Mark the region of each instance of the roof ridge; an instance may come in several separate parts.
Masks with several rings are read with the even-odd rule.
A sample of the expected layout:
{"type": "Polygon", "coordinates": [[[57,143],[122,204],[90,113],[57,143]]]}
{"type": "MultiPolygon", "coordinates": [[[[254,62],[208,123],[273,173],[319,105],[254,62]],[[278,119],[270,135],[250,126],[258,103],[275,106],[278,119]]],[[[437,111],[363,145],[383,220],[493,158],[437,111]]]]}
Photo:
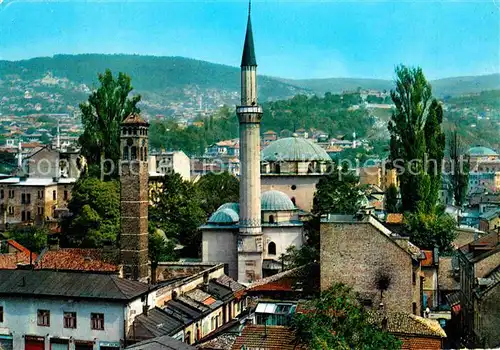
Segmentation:
{"type": "MultiPolygon", "coordinates": [[[[112,275],[108,275],[112,278],[110,278],[113,282],[116,288],[123,297],[128,299],[128,297],[122,290],[118,285],[117,283],[117,279],[121,278],[120,277],[112,275]],[[117,278],[114,278],[115,277],[117,278]]],[[[126,281],[128,280],[124,279],[122,280],[126,281]]]]}
{"type": "Polygon", "coordinates": [[[437,334],[442,337],[446,337],[447,336],[445,332],[442,328],[437,321],[425,318],[412,314],[408,314],[410,318],[418,322],[427,328],[431,331],[437,334]],[[434,327],[431,323],[432,322],[435,326],[439,326],[438,327],[434,327]]]}

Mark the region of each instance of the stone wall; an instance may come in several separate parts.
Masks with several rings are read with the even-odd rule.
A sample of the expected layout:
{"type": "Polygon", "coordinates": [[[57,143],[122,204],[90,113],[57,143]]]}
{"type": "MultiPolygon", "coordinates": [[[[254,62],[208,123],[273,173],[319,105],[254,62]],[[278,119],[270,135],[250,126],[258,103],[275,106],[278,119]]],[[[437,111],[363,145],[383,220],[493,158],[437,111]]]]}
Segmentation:
{"type": "Polygon", "coordinates": [[[316,185],[323,175],[295,175],[297,176],[289,175],[263,175],[261,180],[262,184],[261,186],[262,192],[273,190],[277,190],[287,194],[292,201],[295,201],[295,205],[300,209],[307,211],[311,211],[313,204],[313,200],[316,189],[316,185]]]}
{"type": "Polygon", "coordinates": [[[367,222],[340,223],[324,222],[321,226],[321,247],[320,254],[321,276],[321,289],[324,290],[330,287],[334,282],[340,282],[353,287],[355,291],[359,292],[362,298],[371,300],[373,306],[378,306],[381,301],[381,293],[377,286],[377,281],[389,279],[388,288],[383,293],[383,302],[388,311],[413,313],[414,309],[413,303],[416,303],[416,313],[420,315],[419,268],[414,268],[411,256],[389,237],[367,222]]]}
{"type": "Polygon", "coordinates": [[[487,293],[480,302],[479,315],[480,325],[479,323],[476,327],[479,333],[485,342],[484,344],[477,344],[488,348],[498,346],[500,342],[499,322],[500,318],[500,285],[498,285],[487,293]]]}

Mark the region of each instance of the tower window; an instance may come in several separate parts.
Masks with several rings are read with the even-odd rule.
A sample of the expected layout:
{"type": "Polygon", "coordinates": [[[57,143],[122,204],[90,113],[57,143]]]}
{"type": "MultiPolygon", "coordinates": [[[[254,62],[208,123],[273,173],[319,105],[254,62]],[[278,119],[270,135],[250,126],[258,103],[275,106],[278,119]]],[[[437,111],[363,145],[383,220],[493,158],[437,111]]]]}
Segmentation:
{"type": "Polygon", "coordinates": [[[276,244],[274,242],[270,242],[268,245],[268,254],[271,255],[276,255],[276,244]]]}
{"type": "Polygon", "coordinates": [[[132,148],[131,146],[131,158],[132,160],[136,160],[137,158],[137,149],[134,145],[132,148]]]}
{"type": "Polygon", "coordinates": [[[128,146],[125,146],[123,149],[123,160],[128,160],[129,158],[129,150],[128,146]]]}
{"type": "Polygon", "coordinates": [[[141,147],[139,147],[139,157],[140,161],[144,161],[143,148],[141,147]]]}
{"type": "Polygon", "coordinates": [[[275,223],[275,219],[274,215],[270,215],[269,218],[269,223],[275,223]]]}
{"type": "Polygon", "coordinates": [[[292,190],[296,190],[297,186],[296,185],[292,185],[291,188],[292,190]]]}
{"type": "Polygon", "coordinates": [[[296,206],[296,201],[295,197],[292,197],[291,200],[294,206],[296,206]]]}

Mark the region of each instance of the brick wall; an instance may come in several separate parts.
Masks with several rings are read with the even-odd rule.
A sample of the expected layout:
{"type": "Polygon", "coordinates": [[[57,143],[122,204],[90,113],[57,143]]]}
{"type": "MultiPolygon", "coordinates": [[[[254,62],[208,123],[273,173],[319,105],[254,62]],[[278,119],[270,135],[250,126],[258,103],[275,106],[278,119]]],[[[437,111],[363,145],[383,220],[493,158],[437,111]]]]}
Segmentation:
{"type": "Polygon", "coordinates": [[[401,347],[402,350],[440,350],[442,347],[442,341],[440,338],[422,337],[403,336],[397,336],[403,343],[401,347]]]}
{"type": "Polygon", "coordinates": [[[321,273],[321,289],[325,290],[335,282],[340,282],[351,286],[360,293],[361,297],[372,300],[374,306],[378,306],[381,301],[380,292],[377,287],[377,280],[381,277],[388,277],[390,281],[388,289],[383,293],[383,303],[389,311],[413,313],[413,302],[416,302],[417,314],[420,314],[419,269],[414,269],[410,255],[383,233],[367,222],[343,223],[330,223],[326,222],[321,224],[321,249],[320,253],[321,273]]]}

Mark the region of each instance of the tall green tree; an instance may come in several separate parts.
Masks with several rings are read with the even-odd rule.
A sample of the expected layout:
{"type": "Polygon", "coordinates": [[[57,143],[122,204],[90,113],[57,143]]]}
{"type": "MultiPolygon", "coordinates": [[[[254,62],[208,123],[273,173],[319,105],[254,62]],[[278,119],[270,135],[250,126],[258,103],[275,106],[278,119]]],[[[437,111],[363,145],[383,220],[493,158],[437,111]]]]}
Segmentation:
{"type": "Polygon", "coordinates": [[[399,200],[398,196],[399,194],[397,189],[395,185],[391,184],[387,189],[385,195],[385,209],[387,213],[398,213],[399,211],[399,200]]]}
{"type": "Polygon", "coordinates": [[[84,130],[83,134],[79,137],[79,142],[82,148],[82,153],[86,158],[90,166],[95,165],[99,166],[107,159],[113,161],[115,166],[114,176],[118,173],[118,162],[120,154],[119,140],[120,134],[120,124],[126,117],[132,113],[139,113],[140,111],[137,105],[141,98],[140,95],[129,96],[133,88],[131,84],[131,78],[127,75],[120,72],[116,79],[108,68],[104,74],[99,74],[98,78],[100,86],[90,94],[87,103],[80,103],[80,108],[84,130]]]}
{"type": "Polygon", "coordinates": [[[152,283],[156,283],[156,270],[160,262],[176,261],[174,250],[175,246],[174,241],[166,239],[158,230],[152,230],[154,231],[149,233],[148,252],[151,263],[152,275],[153,278],[152,283]]]}
{"type": "Polygon", "coordinates": [[[63,231],[62,244],[75,247],[100,247],[109,242],[115,243],[120,230],[120,185],[118,181],[102,181],[96,178],[90,177],[84,177],[79,179],[73,188],[72,193],[72,197],[68,205],[68,209],[73,215],[63,221],[62,226],[63,231]]]}
{"type": "Polygon", "coordinates": [[[448,139],[449,159],[450,163],[448,168],[450,181],[453,193],[455,204],[460,207],[464,205],[468,186],[468,181],[470,166],[469,158],[466,154],[464,142],[462,140],[461,136],[458,135],[457,129],[450,131],[448,139]]]}
{"type": "Polygon", "coordinates": [[[316,298],[304,304],[304,311],[294,314],[292,321],[292,327],[295,331],[297,343],[304,345],[310,350],[351,349],[401,349],[401,341],[370,322],[370,316],[358,301],[356,295],[351,288],[341,284],[335,284],[316,298]]]}
{"type": "Polygon", "coordinates": [[[210,172],[209,174],[203,175],[195,185],[199,189],[201,201],[201,206],[206,213],[207,217],[217,210],[218,207],[225,203],[232,202],[239,202],[239,180],[228,172],[223,172],[219,174],[210,172]]]}
{"type": "Polygon", "coordinates": [[[433,210],[437,204],[441,175],[441,165],[445,143],[444,135],[441,129],[442,117],[442,108],[438,101],[432,98],[432,92],[431,87],[420,68],[409,68],[402,65],[396,68],[396,89],[391,91],[391,97],[396,107],[388,126],[390,134],[390,157],[394,166],[398,171],[402,201],[402,210],[412,212],[423,210],[428,212],[433,210]]]}
{"type": "Polygon", "coordinates": [[[198,229],[206,220],[206,215],[204,211],[201,207],[201,202],[199,192],[195,186],[191,182],[183,180],[179,174],[176,173],[165,176],[163,182],[160,187],[154,190],[151,196],[154,202],[149,209],[149,221],[153,223],[155,227],[164,231],[167,238],[176,240],[185,246],[187,255],[194,257],[198,256],[201,243],[201,235],[198,229]]]}

